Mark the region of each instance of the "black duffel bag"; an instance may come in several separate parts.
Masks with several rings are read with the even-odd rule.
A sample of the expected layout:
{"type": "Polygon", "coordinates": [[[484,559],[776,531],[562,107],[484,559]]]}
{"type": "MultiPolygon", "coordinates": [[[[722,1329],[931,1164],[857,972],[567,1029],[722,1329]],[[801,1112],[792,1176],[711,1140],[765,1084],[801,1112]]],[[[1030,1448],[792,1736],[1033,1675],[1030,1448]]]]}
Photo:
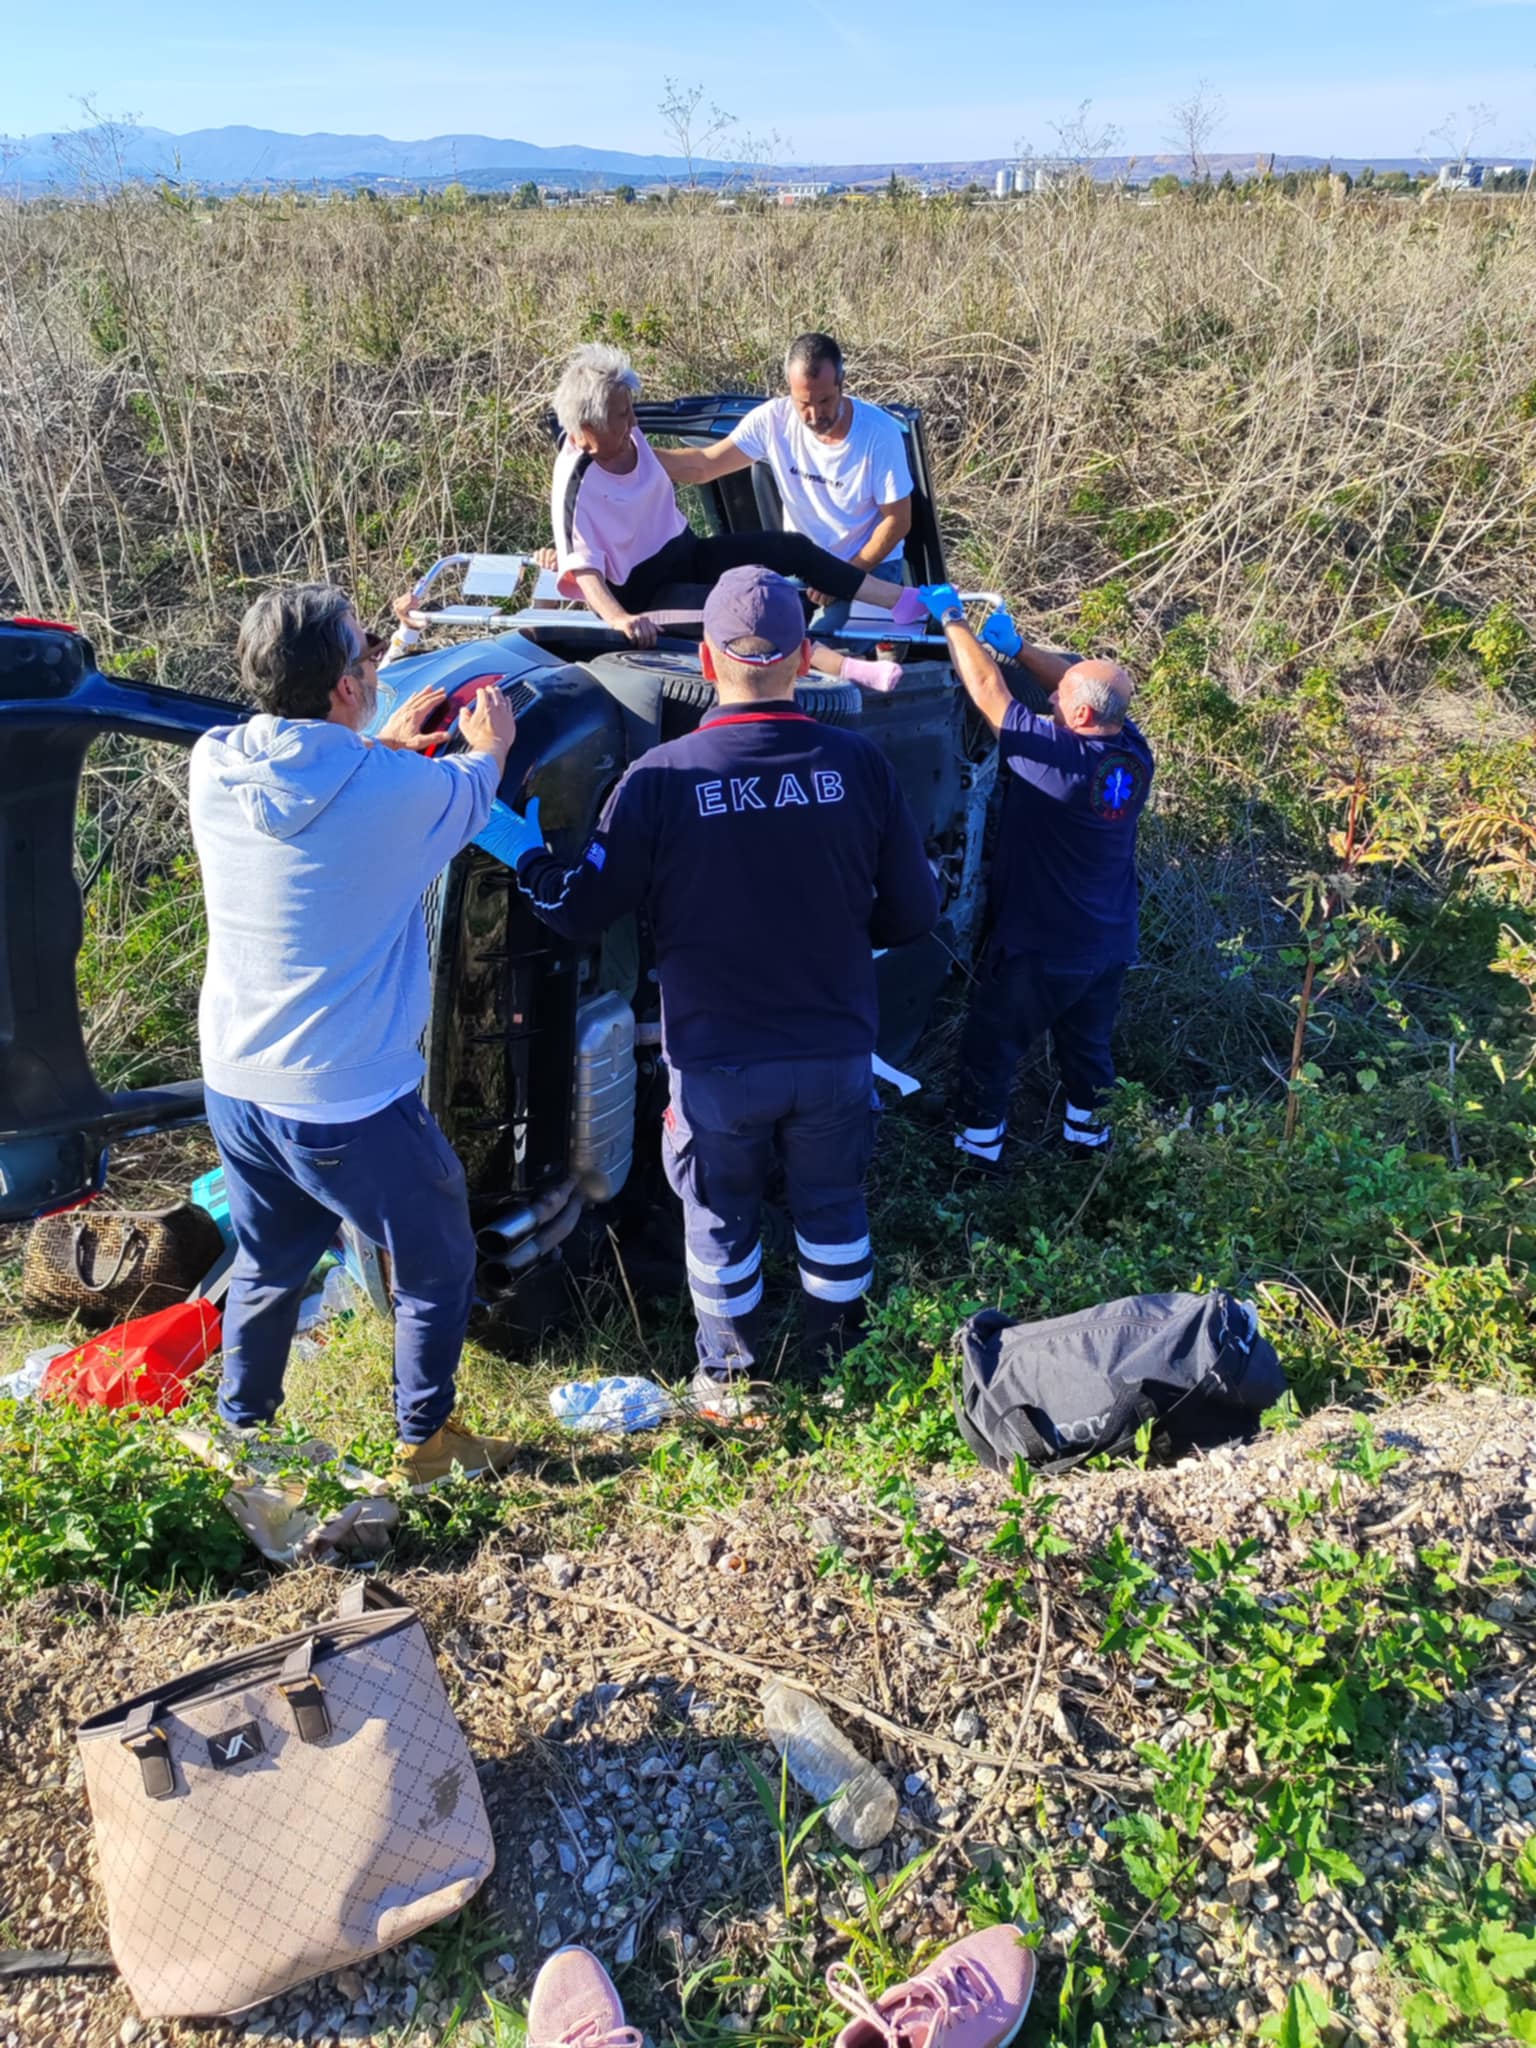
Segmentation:
{"type": "Polygon", "coordinates": [[[1028,1323],[993,1309],[973,1314],[958,1334],[963,1374],[956,1408],[962,1432],[981,1462],[1007,1473],[1019,1457],[1041,1468],[1131,1449],[1141,1425],[1152,1421],[1175,1451],[1252,1436],[1263,1412],[1282,1397],[1287,1387],[1275,1349],[1259,1332],[1255,1310],[1229,1293],[1218,1291],[1202,1296],[1186,1293],[1150,1294],[1105,1303],[1068,1316],[1028,1323]]]}

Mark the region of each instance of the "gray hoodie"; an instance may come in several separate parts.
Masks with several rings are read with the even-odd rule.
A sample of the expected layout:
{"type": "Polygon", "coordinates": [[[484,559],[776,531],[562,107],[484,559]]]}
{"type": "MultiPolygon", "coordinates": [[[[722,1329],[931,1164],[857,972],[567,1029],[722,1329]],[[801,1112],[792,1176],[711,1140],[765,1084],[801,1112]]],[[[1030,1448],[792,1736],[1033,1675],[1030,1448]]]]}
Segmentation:
{"type": "Polygon", "coordinates": [[[192,748],[190,779],[191,824],[207,903],[210,945],[198,1016],[203,1072],[213,1090],[261,1105],[314,1104],[320,1122],[326,1105],[414,1087],[424,1070],[419,1047],[430,1002],[422,897],[430,882],[487,822],[499,777],[494,755],[476,752],[438,761],[368,744],[341,724],[258,715],[244,724],[209,731],[192,748]]]}

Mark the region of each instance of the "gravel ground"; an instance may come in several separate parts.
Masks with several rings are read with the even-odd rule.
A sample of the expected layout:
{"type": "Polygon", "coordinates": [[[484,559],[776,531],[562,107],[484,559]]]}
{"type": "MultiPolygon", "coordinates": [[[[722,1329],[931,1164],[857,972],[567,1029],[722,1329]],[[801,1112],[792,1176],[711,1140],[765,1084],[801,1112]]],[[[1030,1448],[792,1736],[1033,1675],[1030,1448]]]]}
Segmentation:
{"type": "MultiPolygon", "coordinates": [[[[498,1870],[470,1919],[474,1943],[439,1936],[339,1973],[228,2024],[141,2024],[113,1980],[38,1982],[0,1992],[0,2043],[129,2044],[438,2040],[473,1979],[518,2003],[543,1953],[571,1939],[593,1945],[621,1975],[634,2018],[661,2041],[677,2030],[680,1984],[710,1958],[729,1957],[739,1982],[722,2030],[750,2032],[761,1960],[783,1941],[776,1846],[746,1765],[778,1772],[761,1734],[759,1670],[819,1685],[852,1738],[881,1762],[903,1795],[897,1830],[861,1861],[882,1882],[936,1844],[942,1852],[887,1910],[885,1932],[907,1948],[964,1928],[958,1887],[969,1869],[1013,1875],[1053,1850],[1038,1896],[1044,1981],[1076,1935],[1103,1954],[1116,1890],[1107,1821],[1142,1802],[1136,1743],[1191,1733],[1175,1694],[1100,1657],[1080,1603],[1084,1561],[1118,1528],[1159,1575],[1173,1610],[1189,1591],[1189,1545],[1258,1537],[1262,1587],[1275,1592],[1316,1535],[1411,1559],[1430,1540],[1456,1545],[1463,1579],[1497,1557],[1536,1564],[1536,1403],[1482,1393],[1431,1398],[1377,1417],[1377,1442],[1406,1456],[1374,1486],[1319,1459],[1353,1438],[1354,1417],[1336,1411],[1250,1447],[1156,1471],[1079,1472],[1052,1481],[1068,1553],[1049,1562],[1050,1628],[1023,1619],[981,1645],[976,1591],[919,1582],[868,1598],[857,1574],[886,1585],[901,1533],[891,1516],[844,1492],[755,1499],[731,1516],[627,1526],[591,1553],[552,1552],[535,1524],[506,1531],[457,1574],[414,1573],[397,1582],[422,1610],[478,1766],[498,1845],[498,1870]],[[1268,1503],[1322,1483],[1330,1498],[1301,1536],[1268,1503]],[[835,1545],[850,1569],[828,1578],[817,1565],[835,1545]]],[[[1253,1837],[1218,1816],[1201,1842],[1206,1867],[1192,1903],[1133,1936],[1150,1972],[1105,2018],[1112,2035],[1178,2043],[1247,2039],[1299,1976],[1319,1978],[1365,2042],[1398,2040],[1386,1939],[1401,1886],[1440,1859],[1518,1845],[1536,1824],[1536,1713],[1530,1656],[1536,1597],[1517,1588],[1479,1597],[1496,1629],[1478,1683],[1401,1741],[1394,1770],[1353,1799],[1354,1853],[1367,1883],[1302,1903],[1289,1879],[1256,1865],[1253,1837]]],[[[0,1874],[9,1941],[36,1948],[104,1943],[73,1725],[114,1697],[326,1613],[338,1590],[333,1574],[292,1573],[252,1597],[154,1617],[111,1618],[90,1601],[52,1595],[14,1613],[0,1648],[0,1874]]],[[[982,1552],[996,1529],[1002,1482],[979,1474],[913,1476],[925,1516],[958,1555],[982,1552]]],[[[842,1951],[831,1923],[858,1910],[852,1878],[823,1875],[815,1966],[842,1951]]],[[[463,2048],[491,2039],[484,2003],[473,1997],[463,2048]]]]}

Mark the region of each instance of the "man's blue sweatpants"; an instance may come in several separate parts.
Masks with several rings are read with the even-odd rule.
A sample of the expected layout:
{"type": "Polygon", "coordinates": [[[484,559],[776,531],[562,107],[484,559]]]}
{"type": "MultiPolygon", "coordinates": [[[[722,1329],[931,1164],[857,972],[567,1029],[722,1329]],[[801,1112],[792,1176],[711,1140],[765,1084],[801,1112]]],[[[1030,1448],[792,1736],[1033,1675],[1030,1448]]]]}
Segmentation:
{"type": "Polygon", "coordinates": [[[775,1155],[782,1163],[805,1304],[804,1341],[807,1352],[818,1356],[858,1335],[874,1266],[864,1185],[873,1150],[871,1059],[817,1058],[673,1071],[663,1133],[663,1158],[669,1181],[683,1203],[689,1286],[698,1326],[697,1350],[701,1365],[718,1374],[752,1371],[761,1347],[762,1253],[759,1233],[763,1197],[775,1155]]]}
{"type": "Polygon", "coordinates": [[[221,1160],[237,1249],[224,1316],[223,1372],[217,1405],[226,1422],[243,1427],[270,1421],[281,1402],[284,1373],[307,1280],[345,1220],[389,1254],[395,1313],[394,1397],[401,1440],[424,1443],[440,1428],[453,1409],[455,1376],[474,1298],[475,1248],[463,1168],[431,1115],[413,1091],[361,1122],[338,1124],[300,1122],[206,1089],[207,1116],[221,1160]]]}

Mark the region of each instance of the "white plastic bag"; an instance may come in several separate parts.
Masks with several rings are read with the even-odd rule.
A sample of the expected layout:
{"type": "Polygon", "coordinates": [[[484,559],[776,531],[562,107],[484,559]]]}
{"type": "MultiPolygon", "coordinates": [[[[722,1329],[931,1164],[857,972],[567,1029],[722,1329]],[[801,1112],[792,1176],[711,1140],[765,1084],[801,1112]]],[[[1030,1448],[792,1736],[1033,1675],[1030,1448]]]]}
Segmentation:
{"type": "Polygon", "coordinates": [[[674,1412],[676,1406],[664,1388],[642,1376],[613,1376],[595,1380],[567,1382],[551,1390],[548,1400],[552,1414],[567,1427],[578,1431],[627,1433],[656,1427],[674,1412]]]}

